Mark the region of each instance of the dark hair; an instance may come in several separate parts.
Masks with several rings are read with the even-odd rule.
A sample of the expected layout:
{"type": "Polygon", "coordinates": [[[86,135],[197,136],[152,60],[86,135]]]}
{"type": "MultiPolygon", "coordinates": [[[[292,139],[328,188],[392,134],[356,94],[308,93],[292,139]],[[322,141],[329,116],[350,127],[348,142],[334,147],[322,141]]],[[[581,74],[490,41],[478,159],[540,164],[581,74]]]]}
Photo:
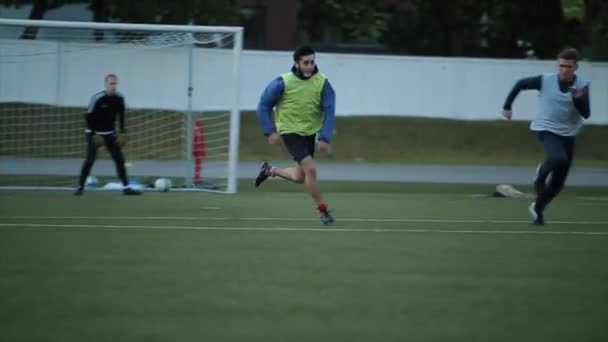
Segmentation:
{"type": "Polygon", "coordinates": [[[577,61],[581,58],[580,57],[578,50],[574,48],[565,48],[557,55],[558,59],[572,60],[577,61]]]}
{"type": "Polygon", "coordinates": [[[299,61],[301,57],[315,54],[315,51],[309,46],[301,46],[294,51],[293,56],[294,61],[299,61]]]}

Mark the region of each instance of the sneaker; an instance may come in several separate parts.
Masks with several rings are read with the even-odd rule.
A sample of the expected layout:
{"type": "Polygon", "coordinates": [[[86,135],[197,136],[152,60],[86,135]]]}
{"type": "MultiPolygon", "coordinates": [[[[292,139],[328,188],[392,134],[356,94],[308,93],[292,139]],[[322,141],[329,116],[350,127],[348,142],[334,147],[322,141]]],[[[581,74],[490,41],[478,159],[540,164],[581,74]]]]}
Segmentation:
{"type": "Polygon", "coordinates": [[[544,221],[544,217],[542,212],[540,212],[536,209],[535,202],[532,202],[529,207],[529,211],[533,220],[532,225],[538,226],[542,226],[545,224],[544,221]]]}
{"type": "Polygon", "coordinates": [[[135,190],[131,188],[126,188],[124,189],[123,190],[123,194],[126,195],[140,195],[143,194],[139,191],[135,190]]]}
{"type": "Polygon", "coordinates": [[[272,167],[268,162],[264,162],[261,166],[257,177],[255,180],[255,187],[260,187],[258,186],[266,180],[266,179],[270,177],[270,171],[272,167]]]}
{"type": "Polygon", "coordinates": [[[82,196],[84,191],[83,187],[78,187],[74,193],[72,193],[76,196],[82,196]]]}
{"type": "Polygon", "coordinates": [[[326,225],[334,222],[335,221],[331,213],[328,209],[327,205],[324,203],[320,203],[317,207],[317,211],[320,215],[321,221],[326,225]]]}
{"type": "Polygon", "coordinates": [[[319,212],[320,214],[320,218],[323,224],[327,225],[333,223],[335,220],[330,211],[326,211],[324,212],[319,212]]]}

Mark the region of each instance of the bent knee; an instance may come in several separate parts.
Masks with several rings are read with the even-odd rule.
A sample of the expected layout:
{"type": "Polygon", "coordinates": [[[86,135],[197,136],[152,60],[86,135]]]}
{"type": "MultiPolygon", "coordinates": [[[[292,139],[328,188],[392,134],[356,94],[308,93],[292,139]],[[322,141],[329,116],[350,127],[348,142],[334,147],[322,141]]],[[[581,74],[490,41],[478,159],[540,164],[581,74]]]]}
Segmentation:
{"type": "Polygon", "coordinates": [[[314,168],[305,169],[304,172],[304,177],[308,179],[316,179],[317,175],[317,173],[316,168],[312,167],[314,168]]]}

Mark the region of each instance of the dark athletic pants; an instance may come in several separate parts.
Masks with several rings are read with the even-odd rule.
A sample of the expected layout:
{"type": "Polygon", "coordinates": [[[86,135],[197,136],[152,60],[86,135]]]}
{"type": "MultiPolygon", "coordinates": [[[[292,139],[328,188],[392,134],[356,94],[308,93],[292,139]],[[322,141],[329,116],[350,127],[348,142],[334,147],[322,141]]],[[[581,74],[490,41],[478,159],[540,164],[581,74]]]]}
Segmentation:
{"type": "Polygon", "coordinates": [[[545,159],[538,171],[534,186],[537,193],[536,207],[541,213],[545,208],[557,195],[562,189],[564,185],[570,169],[574,155],[574,150],[575,136],[561,136],[548,131],[538,131],[536,134],[545,155],[545,159]],[[547,183],[548,176],[551,175],[549,182],[547,183]]]}
{"type": "MultiPolygon", "coordinates": [[[[101,135],[104,140],[104,144],[115,164],[117,173],[124,186],[128,185],[127,175],[126,173],[124,157],[120,147],[116,142],[116,134],[101,135]]],[[[87,143],[86,158],[82,166],[79,182],[79,186],[83,187],[97,157],[97,148],[94,143],[92,133],[86,133],[85,139],[87,143]]]]}

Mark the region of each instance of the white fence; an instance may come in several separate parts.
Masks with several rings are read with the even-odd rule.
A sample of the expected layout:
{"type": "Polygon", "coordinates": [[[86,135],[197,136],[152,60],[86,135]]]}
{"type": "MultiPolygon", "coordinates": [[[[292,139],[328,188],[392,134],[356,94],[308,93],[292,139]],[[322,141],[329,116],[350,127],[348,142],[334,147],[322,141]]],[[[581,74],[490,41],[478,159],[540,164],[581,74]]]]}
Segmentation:
{"type": "MultiPolygon", "coordinates": [[[[190,75],[193,88],[193,110],[218,110],[230,108],[233,91],[230,87],[231,58],[228,50],[194,49],[193,75],[188,74],[188,48],[149,49],[136,51],[117,48],[34,41],[0,40],[0,101],[16,101],[46,103],[73,106],[86,106],[91,95],[102,88],[102,76],[107,73],[117,73],[121,79],[120,91],[125,94],[129,107],[186,109],[188,105],[187,91],[190,75]]],[[[317,59],[320,69],[327,75],[337,92],[337,115],[383,115],[437,117],[478,120],[496,120],[507,94],[517,79],[557,70],[554,61],[504,60],[402,57],[318,53],[317,59]]],[[[240,104],[242,110],[255,110],[261,91],[271,79],[291,68],[291,53],[279,52],[244,51],[241,60],[240,104]]],[[[578,73],[591,81],[591,98],[592,118],[589,123],[608,124],[608,63],[581,63],[578,73]]],[[[525,92],[520,94],[514,105],[515,119],[529,120],[534,116],[536,109],[536,92],[525,92]]]]}

